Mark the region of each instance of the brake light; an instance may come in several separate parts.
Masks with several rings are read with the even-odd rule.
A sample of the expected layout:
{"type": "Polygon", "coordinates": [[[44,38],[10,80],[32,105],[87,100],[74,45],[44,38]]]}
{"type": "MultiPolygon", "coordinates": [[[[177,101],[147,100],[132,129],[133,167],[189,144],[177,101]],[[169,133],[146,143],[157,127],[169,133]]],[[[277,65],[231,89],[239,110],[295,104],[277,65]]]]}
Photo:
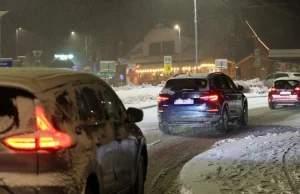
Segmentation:
{"type": "Polygon", "coordinates": [[[277,90],[277,89],[273,87],[269,89],[269,92],[276,92],[277,90]]]}
{"type": "Polygon", "coordinates": [[[36,133],[25,135],[24,135],[9,137],[4,140],[4,144],[9,147],[13,149],[20,150],[26,150],[30,151],[35,150],[57,150],[61,148],[66,148],[70,147],[72,143],[72,139],[71,138],[67,133],[61,132],[55,129],[51,123],[46,117],[46,116],[42,107],[38,106],[35,108],[36,120],[36,133]]]}
{"type": "Polygon", "coordinates": [[[157,102],[161,102],[169,99],[168,97],[160,96],[157,97],[157,102]]]}
{"type": "Polygon", "coordinates": [[[205,110],[208,112],[218,112],[218,109],[207,109],[209,110],[205,110]]]}
{"type": "Polygon", "coordinates": [[[217,101],[218,100],[218,96],[216,95],[211,95],[209,96],[204,96],[200,97],[200,99],[212,101],[217,101]]]}
{"type": "Polygon", "coordinates": [[[297,87],[293,89],[296,91],[300,91],[300,87],[297,87]]]}

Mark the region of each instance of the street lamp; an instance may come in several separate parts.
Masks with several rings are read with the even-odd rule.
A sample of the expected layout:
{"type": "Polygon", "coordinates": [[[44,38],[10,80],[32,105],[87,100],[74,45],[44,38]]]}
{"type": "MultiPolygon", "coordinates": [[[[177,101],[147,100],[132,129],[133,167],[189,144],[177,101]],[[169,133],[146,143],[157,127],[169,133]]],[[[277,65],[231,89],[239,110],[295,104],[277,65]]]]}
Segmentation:
{"type": "Polygon", "coordinates": [[[197,0],[194,0],[194,16],[195,32],[195,52],[196,66],[197,68],[195,69],[198,69],[198,42],[197,38],[198,40],[197,35],[198,37],[197,33],[198,35],[197,30],[197,0]]]}
{"type": "Polygon", "coordinates": [[[18,57],[19,51],[19,31],[23,29],[21,28],[17,28],[16,31],[16,59],[18,57]]]}
{"type": "Polygon", "coordinates": [[[0,11],[0,59],[2,56],[2,46],[1,31],[1,22],[2,18],[5,14],[9,12],[10,11],[0,11]]]}
{"type": "Polygon", "coordinates": [[[179,36],[179,45],[180,59],[180,67],[181,65],[182,58],[181,43],[181,29],[179,25],[175,25],[174,27],[177,31],[178,29],[179,34],[178,38],[179,36]]]}
{"type": "MultiPolygon", "coordinates": [[[[88,36],[85,34],[84,33],[85,39],[85,49],[86,53],[85,51],[86,57],[86,62],[88,62],[88,36]]],[[[73,30],[71,33],[71,35],[75,35],[76,34],[73,30]]]]}

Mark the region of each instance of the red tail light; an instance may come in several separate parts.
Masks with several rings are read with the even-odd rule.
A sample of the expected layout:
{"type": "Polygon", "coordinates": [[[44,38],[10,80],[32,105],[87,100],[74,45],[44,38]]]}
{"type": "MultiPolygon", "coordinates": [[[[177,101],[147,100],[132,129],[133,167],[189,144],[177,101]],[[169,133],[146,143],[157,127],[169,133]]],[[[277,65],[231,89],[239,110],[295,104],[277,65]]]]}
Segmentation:
{"type": "Polygon", "coordinates": [[[300,91],[300,87],[297,87],[293,89],[296,91],[300,91]]]}
{"type": "Polygon", "coordinates": [[[160,96],[157,97],[157,102],[161,102],[169,99],[168,97],[160,96]]]}
{"type": "Polygon", "coordinates": [[[217,101],[218,99],[218,95],[212,95],[208,96],[204,96],[200,97],[200,99],[212,101],[217,101]]]}
{"type": "Polygon", "coordinates": [[[276,92],[277,90],[277,89],[273,87],[269,89],[269,92],[276,92]]]}
{"type": "Polygon", "coordinates": [[[36,130],[38,131],[32,134],[24,135],[9,137],[4,140],[5,145],[13,149],[20,150],[57,150],[61,148],[66,148],[71,146],[72,142],[72,141],[71,137],[67,134],[59,131],[55,129],[49,120],[47,119],[45,114],[43,108],[39,106],[38,105],[35,109],[36,117],[36,130]]]}

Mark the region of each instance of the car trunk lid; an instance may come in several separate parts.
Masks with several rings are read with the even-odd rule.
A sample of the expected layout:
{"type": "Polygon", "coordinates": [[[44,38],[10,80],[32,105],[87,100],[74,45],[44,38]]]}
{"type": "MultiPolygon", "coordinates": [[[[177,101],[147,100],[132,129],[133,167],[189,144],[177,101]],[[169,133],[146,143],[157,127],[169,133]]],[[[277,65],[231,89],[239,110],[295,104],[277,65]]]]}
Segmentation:
{"type": "Polygon", "coordinates": [[[5,139],[9,137],[31,133],[35,132],[35,127],[34,114],[35,110],[34,101],[35,98],[33,94],[25,90],[8,86],[6,87],[2,85],[0,88],[0,148],[0,179],[1,177],[1,172],[16,172],[20,173],[24,172],[37,173],[37,153],[34,151],[30,152],[26,152],[16,151],[10,148],[4,143],[5,139]]]}

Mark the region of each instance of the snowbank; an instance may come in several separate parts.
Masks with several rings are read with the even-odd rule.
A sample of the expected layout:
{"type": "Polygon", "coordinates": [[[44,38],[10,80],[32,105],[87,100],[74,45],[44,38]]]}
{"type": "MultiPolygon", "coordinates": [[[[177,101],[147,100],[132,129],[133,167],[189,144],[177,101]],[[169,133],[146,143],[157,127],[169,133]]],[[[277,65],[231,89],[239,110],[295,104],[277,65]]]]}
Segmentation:
{"type": "MultiPolygon", "coordinates": [[[[131,106],[140,108],[141,107],[155,105],[156,103],[156,98],[157,96],[160,92],[162,90],[163,84],[161,84],[157,86],[153,86],[149,84],[143,84],[145,85],[137,86],[131,85],[127,85],[119,87],[113,87],[113,88],[116,92],[125,105],[127,107],[131,106]]],[[[237,85],[242,85],[247,93],[244,94],[248,97],[254,97],[266,96],[268,91],[268,89],[264,86],[262,82],[257,79],[252,79],[254,80],[242,81],[235,81],[236,86],[237,85]]]]}
{"type": "Polygon", "coordinates": [[[181,193],[199,194],[244,193],[299,193],[300,189],[300,184],[299,180],[300,174],[300,135],[297,131],[280,134],[268,134],[264,136],[257,137],[251,136],[238,140],[231,140],[224,144],[207,151],[195,157],[184,166],[180,173],[179,180],[182,186],[181,193]]]}
{"type": "Polygon", "coordinates": [[[236,80],[233,82],[237,85],[240,85],[244,87],[243,93],[249,93],[264,94],[268,93],[268,88],[266,87],[265,86],[263,82],[256,78],[257,79],[245,80],[236,80]]]}
{"type": "Polygon", "coordinates": [[[136,87],[136,86],[127,85],[127,86],[120,87],[116,88],[112,88],[116,91],[117,94],[125,105],[127,107],[139,107],[137,108],[153,105],[157,104],[156,99],[156,98],[160,91],[161,91],[162,87],[149,85],[144,85],[136,87]]]}

